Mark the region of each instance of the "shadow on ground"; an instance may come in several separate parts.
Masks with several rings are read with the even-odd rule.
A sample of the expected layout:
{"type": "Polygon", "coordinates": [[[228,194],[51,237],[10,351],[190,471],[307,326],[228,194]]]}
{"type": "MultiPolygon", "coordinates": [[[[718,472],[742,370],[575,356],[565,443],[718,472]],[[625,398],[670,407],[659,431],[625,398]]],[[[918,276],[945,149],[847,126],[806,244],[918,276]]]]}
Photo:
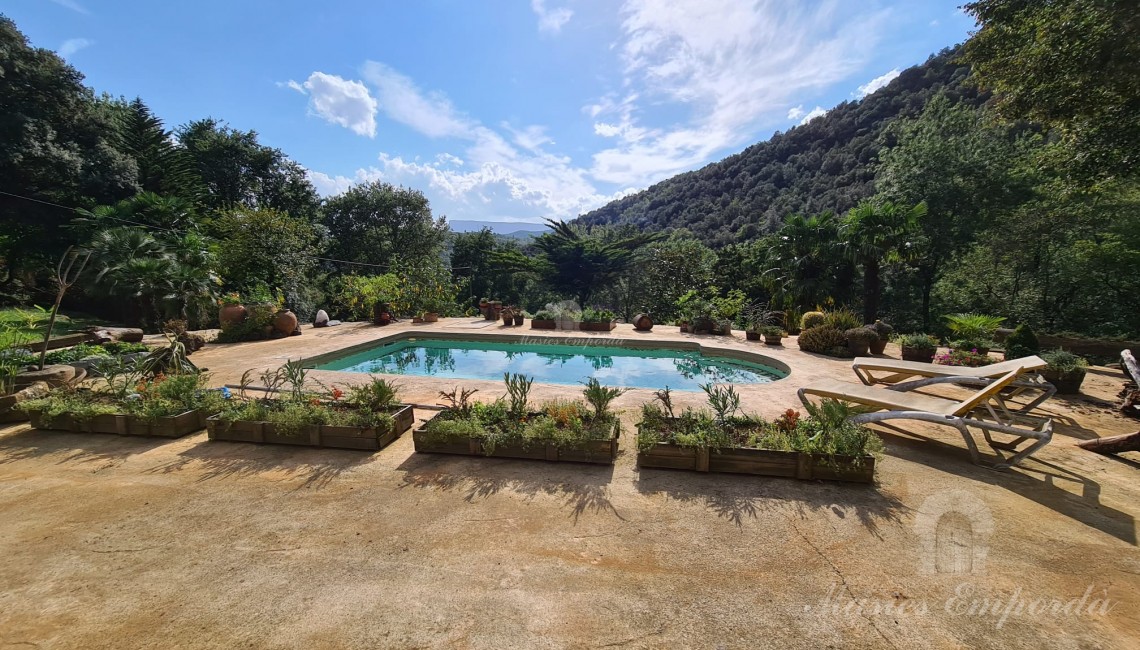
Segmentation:
{"type": "MultiPolygon", "coordinates": [[[[1080,473],[1032,456],[1011,470],[997,470],[972,464],[965,448],[921,435],[890,425],[876,425],[876,429],[888,445],[890,455],[989,485],[1000,487],[1135,546],[1137,542],[1134,518],[1129,514],[1112,508],[1100,502],[1101,487],[1099,483],[1080,473]]],[[[988,447],[978,444],[984,460],[989,462],[1000,461],[997,457],[985,458],[988,447]]]]}
{"type": "Polygon", "coordinates": [[[0,465],[23,460],[58,456],[57,464],[84,463],[119,464],[132,455],[144,453],[159,446],[170,443],[171,439],[143,437],[121,436],[113,434],[77,433],[31,429],[24,423],[0,429],[0,465]]]}
{"type": "Polygon", "coordinates": [[[794,479],[730,474],[700,473],[682,470],[639,468],[635,486],[640,493],[647,495],[663,494],[675,500],[702,503],[719,516],[739,526],[747,519],[755,519],[764,511],[784,512],[791,505],[801,520],[811,513],[826,510],[843,519],[852,513],[875,537],[880,537],[879,527],[882,522],[899,522],[906,508],[896,497],[880,492],[876,486],[853,483],[798,480],[794,479]]]}
{"type": "Polygon", "coordinates": [[[162,474],[185,471],[198,472],[197,483],[218,479],[271,475],[278,480],[301,480],[296,489],[321,489],[341,474],[372,461],[374,452],[233,442],[204,440],[200,443],[179,453],[176,459],[145,471],[151,474],[162,474]]]}
{"type": "Polygon", "coordinates": [[[619,519],[624,519],[611,503],[609,487],[614,471],[614,465],[601,465],[492,458],[476,458],[457,455],[416,453],[396,468],[405,475],[400,487],[430,488],[445,491],[462,491],[469,502],[485,499],[504,491],[530,498],[543,494],[563,499],[564,506],[568,507],[575,522],[584,513],[611,513],[619,519]]]}

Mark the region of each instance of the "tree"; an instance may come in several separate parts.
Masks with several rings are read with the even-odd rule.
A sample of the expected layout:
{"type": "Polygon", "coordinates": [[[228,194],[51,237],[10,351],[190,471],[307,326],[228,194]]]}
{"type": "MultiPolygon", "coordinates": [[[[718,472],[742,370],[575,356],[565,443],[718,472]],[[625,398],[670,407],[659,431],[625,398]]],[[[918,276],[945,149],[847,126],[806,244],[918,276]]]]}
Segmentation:
{"type": "Polygon", "coordinates": [[[926,204],[920,203],[908,209],[889,202],[864,201],[851,210],[840,225],[839,234],[843,251],[852,262],[862,266],[864,295],[863,299],[864,323],[874,323],[878,316],[879,303],[882,291],[880,273],[883,264],[905,260],[914,256],[915,250],[913,239],[917,232],[919,221],[926,213],[926,204]]]}
{"type": "Polygon", "coordinates": [[[383,266],[391,264],[396,256],[408,261],[440,255],[447,231],[446,220],[433,218],[428,200],[420,191],[377,181],[354,186],[344,193],[326,200],[322,222],[328,230],[331,240],[330,256],[334,258],[383,266]]]}
{"type": "Polygon", "coordinates": [[[142,191],[177,197],[192,203],[202,198],[204,187],[193,160],[185,148],[172,140],[172,132],[166,130],[161,120],[150,111],[139,97],[129,103],[105,99],[101,101],[114,113],[117,133],[117,143],[121,151],[134,161],[137,171],[137,185],[142,191]]]}
{"type": "Polygon", "coordinates": [[[693,289],[702,290],[712,286],[716,279],[717,255],[688,232],[680,231],[671,234],[668,238],[651,243],[637,250],[633,266],[627,274],[629,280],[637,289],[639,309],[648,311],[660,322],[677,316],[676,302],[685,292],[693,289]]]}
{"type": "Polygon", "coordinates": [[[256,132],[236,130],[211,118],[191,122],[176,129],[175,134],[180,144],[185,147],[207,189],[206,205],[216,210],[243,208],[251,210],[273,210],[310,220],[316,219],[320,201],[315,189],[300,166],[278,149],[259,144],[256,132]]]}
{"type": "Polygon", "coordinates": [[[809,309],[829,302],[836,298],[842,299],[851,281],[851,271],[849,263],[838,248],[839,221],[832,212],[809,217],[791,215],[772,239],[768,256],[771,266],[764,273],[777,299],[796,307],[809,309]]]}
{"type": "Polygon", "coordinates": [[[977,20],[981,27],[965,45],[965,60],[971,64],[980,82],[997,90],[999,112],[1010,120],[1026,119],[1057,128],[1074,153],[1072,161],[1083,172],[1105,177],[1134,176],[1140,172],[1140,12],[1135,0],[981,0],[967,3],[963,8],[977,20]]]}
{"type": "Polygon", "coordinates": [[[227,288],[246,292],[263,286],[275,293],[284,294],[287,301],[292,302],[300,289],[317,267],[317,256],[321,249],[321,234],[317,227],[306,220],[273,210],[237,209],[223,214],[214,225],[219,235],[219,267],[224,270],[223,280],[227,288]]]}

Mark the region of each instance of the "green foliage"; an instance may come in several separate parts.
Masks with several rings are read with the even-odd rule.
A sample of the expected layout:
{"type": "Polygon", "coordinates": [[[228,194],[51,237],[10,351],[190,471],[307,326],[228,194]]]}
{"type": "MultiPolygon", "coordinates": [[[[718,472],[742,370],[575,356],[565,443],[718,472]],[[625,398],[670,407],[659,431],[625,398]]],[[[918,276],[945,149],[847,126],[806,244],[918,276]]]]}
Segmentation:
{"type": "Polygon", "coordinates": [[[1004,342],[1005,346],[1005,355],[1006,359],[1014,359],[1036,355],[1040,350],[1040,344],[1033,330],[1027,324],[1023,323],[1017,326],[1004,342]]]}
{"type": "Polygon", "coordinates": [[[894,329],[891,325],[880,320],[875,320],[874,323],[868,326],[876,332],[880,341],[889,341],[894,332],[894,329]]]}
{"type": "Polygon", "coordinates": [[[586,401],[594,408],[594,419],[601,419],[609,414],[608,410],[611,403],[617,398],[624,394],[629,389],[603,386],[595,377],[590,377],[583,392],[586,401]]]}
{"type": "Polygon", "coordinates": [[[350,405],[362,410],[374,412],[387,412],[399,405],[399,386],[393,382],[383,378],[373,378],[368,384],[350,386],[346,402],[350,405]]]}
{"type": "Polygon", "coordinates": [[[895,338],[897,344],[904,348],[909,348],[917,350],[933,350],[937,349],[939,342],[938,338],[932,335],[921,333],[913,333],[911,334],[900,335],[895,338]]]}
{"type": "Polygon", "coordinates": [[[533,383],[533,379],[520,374],[516,374],[504,373],[504,380],[507,389],[510,406],[510,413],[516,417],[521,417],[526,414],[529,392],[533,383]]]}
{"type": "Polygon", "coordinates": [[[1087,360],[1071,352],[1059,348],[1041,353],[1041,358],[1047,362],[1046,370],[1066,375],[1073,374],[1084,374],[1087,370],[1089,364],[1087,360]]]}
{"type": "Polygon", "coordinates": [[[709,406],[716,413],[717,422],[723,426],[728,418],[736,414],[740,407],[740,397],[732,385],[723,385],[719,386],[711,384],[700,384],[701,389],[706,393],[709,406]]]}
{"type": "MultiPolygon", "coordinates": [[[[323,224],[328,230],[331,240],[330,257],[380,265],[391,265],[397,260],[424,261],[439,257],[447,230],[446,221],[433,217],[426,197],[418,190],[395,186],[387,182],[375,181],[354,186],[347,191],[327,200],[323,210],[323,224]]],[[[400,269],[399,265],[392,265],[393,270],[400,269]]]]}
{"type": "Polygon", "coordinates": [[[396,296],[400,282],[396,275],[391,273],[377,276],[351,275],[342,276],[337,282],[337,288],[334,301],[350,321],[367,321],[372,319],[374,305],[381,302],[390,304],[396,296]]]}
{"type": "Polygon", "coordinates": [[[844,255],[863,269],[863,316],[865,324],[873,322],[877,319],[882,289],[880,274],[885,264],[909,261],[918,253],[914,240],[919,236],[919,224],[926,215],[926,206],[923,202],[906,209],[892,202],[891,201],[864,201],[850,211],[841,224],[839,235],[844,255]]]}
{"type": "Polygon", "coordinates": [[[822,311],[808,311],[803,314],[800,321],[801,330],[805,330],[827,324],[826,314],[822,311]]]}
{"type": "Polygon", "coordinates": [[[319,232],[311,222],[288,213],[267,209],[241,208],[223,212],[211,225],[219,241],[219,261],[223,277],[228,287],[248,293],[259,285],[265,285],[271,294],[283,294],[287,303],[302,319],[311,316],[303,305],[297,304],[299,293],[318,267],[315,256],[319,254],[322,244],[319,232]]]}
{"type": "Polygon", "coordinates": [[[780,338],[786,336],[786,333],[783,328],[777,325],[766,325],[759,328],[759,333],[768,338],[780,338]]]}
{"type": "Polygon", "coordinates": [[[206,388],[207,378],[204,374],[160,375],[146,380],[136,373],[112,377],[95,389],[67,387],[55,389],[47,397],[22,402],[20,406],[24,411],[39,411],[49,427],[53,419],[66,416],[82,422],[98,415],[123,414],[138,416],[152,421],[158,418],[179,415],[188,411],[200,409],[209,416],[222,410],[224,401],[220,392],[206,388]]]}
{"type": "Polygon", "coordinates": [[[823,325],[803,330],[798,337],[799,348],[803,351],[824,354],[834,354],[835,348],[846,348],[846,338],[843,331],[833,327],[823,325]]]}
{"type": "Polygon", "coordinates": [[[842,331],[860,327],[863,325],[859,316],[849,309],[837,309],[830,310],[825,313],[824,325],[842,331]]]}
{"type": "Polygon", "coordinates": [[[952,345],[951,349],[946,353],[936,355],[934,359],[935,364],[952,366],[979,367],[995,363],[995,359],[985,354],[978,353],[975,348],[961,347],[955,347],[952,345]]]}
{"type": "Polygon", "coordinates": [[[593,308],[587,308],[582,311],[580,316],[581,322],[588,323],[611,323],[616,317],[613,311],[607,309],[593,308]]]}
{"type": "Polygon", "coordinates": [[[277,312],[277,306],[272,304],[252,304],[247,306],[247,316],[244,321],[223,324],[221,330],[215,339],[216,343],[231,343],[266,339],[269,335],[266,328],[271,328],[277,312]]]}
{"type": "Polygon", "coordinates": [[[950,331],[959,339],[976,342],[991,341],[996,330],[1004,323],[1004,318],[984,314],[970,313],[961,313],[957,314],[947,314],[944,318],[950,331]]]}
{"type": "Polygon", "coordinates": [[[846,330],[844,334],[846,341],[853,343],[860,344],[869,345],[879,340],[879,336],[877,332],[870,327],[865,326],[863,327],[858,327],[846,330]]]}
{"type": "Polygon", "coordinates": [[[557,314],[553,311],[543,309],[545,310],[539,310],[534,316],[534,320],[544,320],[548,321],[557,319],[557,314]]]}

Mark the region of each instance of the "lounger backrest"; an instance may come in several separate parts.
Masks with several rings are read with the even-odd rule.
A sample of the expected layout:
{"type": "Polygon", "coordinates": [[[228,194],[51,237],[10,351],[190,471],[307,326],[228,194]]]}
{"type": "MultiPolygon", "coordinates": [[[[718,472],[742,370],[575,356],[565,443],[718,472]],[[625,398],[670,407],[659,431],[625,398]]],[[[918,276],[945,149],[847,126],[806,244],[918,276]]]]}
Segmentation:
{"type": "Polygon", "coordinates": [[[1004,361],[987,366],[983,366],[976,369],[980,374],[980,376],[991,377],[1001,376],[1010,371],[1020,369],[1027,371],[1034,371],[1043,368],[1047,365],[1045,361],[1036,356],[1027,357],[1004,361]]]}
{"type": "Polygon", "coordinates": [[[989,384],[969,398],[960,403],[953,414],[960,416],[968,413],[978,406],[986,402],[994,395],[1005,389],[1008,385],[1014,382],[1023,371],[1020,367],[1002,376],[989,384]]]}

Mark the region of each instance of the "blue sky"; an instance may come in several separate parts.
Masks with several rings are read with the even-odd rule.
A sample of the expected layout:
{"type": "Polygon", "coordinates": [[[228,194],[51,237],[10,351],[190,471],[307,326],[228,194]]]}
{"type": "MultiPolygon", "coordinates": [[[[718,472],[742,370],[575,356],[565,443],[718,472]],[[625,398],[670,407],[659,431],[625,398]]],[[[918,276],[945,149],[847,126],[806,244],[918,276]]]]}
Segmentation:
{"type": "Polygon", "coordinates": [[[250,0],[163,2],[135,0],[8,0],[3,10],[36,45],[57,50],[82,72],[95,91],[144,99],[169,127],[210,115],[241,129],[256,129],[264,143],[280,148],[304,166],[322,194],[333,194],[361,180],[382,179],[425,191],[436,213],[459,219],[538,222],[544,217],[569,218],[673,175],[719,159],[888,82],[895,73],[965,39],[974,23],[957,9],[959,1],[806,2],[751,0],[498,0],[336,1],[250,0]]]}

